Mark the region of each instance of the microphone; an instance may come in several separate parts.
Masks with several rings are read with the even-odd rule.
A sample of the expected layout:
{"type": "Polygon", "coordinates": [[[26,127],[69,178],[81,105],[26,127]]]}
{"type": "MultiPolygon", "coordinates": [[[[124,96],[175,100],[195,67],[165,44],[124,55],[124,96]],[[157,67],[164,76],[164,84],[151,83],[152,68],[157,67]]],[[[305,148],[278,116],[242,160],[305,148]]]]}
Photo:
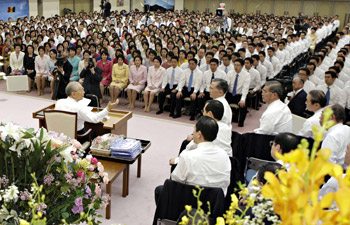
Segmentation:
{"type": "Polygon", "coordinates": [[[97,96],[93,94],[86,94],[86,97],[89,98],[95,98],[96,99],[97,107],[97,111],[99,112],[100,111],[99,102],[97,96]]]}

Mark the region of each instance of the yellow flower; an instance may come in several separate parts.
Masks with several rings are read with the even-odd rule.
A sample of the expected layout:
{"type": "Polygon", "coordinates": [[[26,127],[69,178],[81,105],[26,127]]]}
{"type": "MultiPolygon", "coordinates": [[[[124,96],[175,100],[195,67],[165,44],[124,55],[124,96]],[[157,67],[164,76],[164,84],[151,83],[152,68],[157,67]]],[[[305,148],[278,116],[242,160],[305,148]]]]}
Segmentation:
{"type": "Polygon", "coordinates": [[[216,224],[217,225],[225,225],[225,221],[224,218],[220,217],[217,217],[216,224]]]}
{"type": "Polygon", "coordinates": [[[243,188],[239,193],[241,197],[246,197],[244,196],[248,195],[249,191],[248,192],[248,188],[243,188]]]}
{"type": "Polygon", "coordinates": [[[178,224],[183,225],[187,225],[189,222],[189,218],[188,220],[187,216],[183,216],[181,219],[181,222],[178,224]]]}
{"type": "Polygon", "coordinates": [[[258,183],[257,179],[254,179],[252,182],[253,187],[254,186],[258,186],[259,185],[259,181],[258,183]]]}
{"type": "Polygon", "coordinates": [[[192,210],[192,206],[190,205],[186,205],[185,208],[187,212],[190,212],[192,210]]]}
{"type": "Polygon", "coordinates": [[[20,221],[20,225],[30,225],[30,223],[25,220],[21,219],[20,221]]]}

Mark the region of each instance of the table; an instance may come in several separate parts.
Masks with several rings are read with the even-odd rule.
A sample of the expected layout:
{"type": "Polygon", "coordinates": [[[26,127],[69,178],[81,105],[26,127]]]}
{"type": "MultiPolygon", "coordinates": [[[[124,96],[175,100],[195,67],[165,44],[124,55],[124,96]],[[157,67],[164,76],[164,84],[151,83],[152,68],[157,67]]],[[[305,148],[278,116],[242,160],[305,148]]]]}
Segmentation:
{"type": "MultiPolygon", "coordinates": [[[[118,163],[106,160],[99,160],[99,162],[101,162],[104,167],[104,171],[109,174],[108,175],[109,181],[107,185],[106,186],[106,193],[111,197],[111,186],[113,182],[117,179],[119,175],[123,172],[123,181],[122,196],[125,197],[128,195],[129,187],[129,166],[128,164],[118,163]]],[[[110,198],[109,202],[106,208],[106,219],[110,219],[111,215],[111,198],[110,198]]]]}
{"type": "MultiPolygon", "coordinates": [[[[127,135],[127,121],[132,118],[132,112],[123,111],[117,110],[111,110],[108,114],[109,118],[106,120],[102,122],[96,124],[85,122],[85,127],[87,130],[91,128],[93,130],[94,130],[97,136],[100,136],[107,133],[120,134],[127,135]]],[[[52,104],[48,106],[35,112],[33,112],[33,117],[34,119],[38,119],[39,123],[39,128],[42,127],[46,128],[46,125],[44,119],[44,111],[47,110],[52,110],[55,108],[55,104],[52,104]]],[[[92,111],[95,112],[98,110],[96,107],[93,107],[92,111]]]]}

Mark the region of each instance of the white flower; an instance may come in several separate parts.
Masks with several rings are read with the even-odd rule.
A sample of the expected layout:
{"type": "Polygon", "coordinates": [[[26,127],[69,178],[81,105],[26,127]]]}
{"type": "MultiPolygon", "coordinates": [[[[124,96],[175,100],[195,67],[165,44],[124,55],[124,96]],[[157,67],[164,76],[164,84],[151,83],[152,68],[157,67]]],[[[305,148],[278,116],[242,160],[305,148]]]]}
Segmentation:
{"type": "Polygon", "coordinates": [[[71,152],[73,152],[71,151],[75,152],[75,149],[71,146],[68,147],[64,149],[64,150],[60,152],[60,154],[64,159],[66,163],[71,162],[73,161],[72,154],[71,152]]]}
{"type": "Polygon", "coordinates": [[[15,185],[11,185],[5,192],[5,194],[3,196],[5,202],[10,202],[12,200],[17,201],[19,192],[17,187],[15,185]]]}
{"type": "Polygon", "coordinates": [[[4,142],[7,136],[8,136],[14,139],[16,142],[19,141],[20,137],[20,135],[22,132],[23,128],[20,127],[10,122],[11,123],[8,123],[4,126],[0,126],[0,128],[1,138],[4,142]]]}
{"type": "Polygon", "coordinates": [[[37,137],[40,138],[41,131],[43,131],[42,143],[45,143],[51,140],[52,138],[53,140],[53,136],[49,134],[45,128],[40,128],[37,133],[37,137]]]}
{"type": "Polygon", "coordinates": [[[93,155],[87,155],[86,158],[87,161],[90,162],[91,162],[92,156],[93,155]]]}

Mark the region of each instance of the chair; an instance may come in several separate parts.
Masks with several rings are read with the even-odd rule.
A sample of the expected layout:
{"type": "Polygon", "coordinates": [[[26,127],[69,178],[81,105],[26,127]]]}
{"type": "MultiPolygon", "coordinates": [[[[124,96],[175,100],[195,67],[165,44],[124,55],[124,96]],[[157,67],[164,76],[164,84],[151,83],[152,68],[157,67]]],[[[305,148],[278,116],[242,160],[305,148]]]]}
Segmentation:
{"type": "Polygon", "coordinates": [[[81,135],[77,134],[77,113],[75,112],[71,112],[56,110],[47,110],[49,111],[44,111],[44,119],[46,127],[48,131],[54,131],[60,134],[62,133],[68,137],[76,139],[79,138],[89,137],[88,138],[89,141],[82,143],[82,150],[86,152],[89,148],[91,143],[91,133],[92,129],[90,129],[85,133],[81,135]]]}
{"type": "Polygon", "coordinates": [[[297,115],[293,114],[292,115],[292,133],[297,135],[302,128],[306,120],[306,119],[297,115]]]}
{"type": "MultiPolygon", "coordinates": [[[[157,225],[158,220],[166,219],[168,220],[177,221],[180,215],[184,210],[185,205],[192,205],[192,208],[197,208],[197,200],[193,195],[192,190],[197,188],[192,185],[185,184],[168,179],[164,183],[163,189],[158,201],[156,211],[154,216],[153,225],[157,225]]],[[[215,219],[218,217],[223,215],[224,211],[224,194],[222,188],[217,188],[205,187],[201,194],[200,199],[203,204],[201,208],[206,212],[208,212],[208,208],[206,202],[209,201],[211,209],[211,217],[215,219]]]]}

